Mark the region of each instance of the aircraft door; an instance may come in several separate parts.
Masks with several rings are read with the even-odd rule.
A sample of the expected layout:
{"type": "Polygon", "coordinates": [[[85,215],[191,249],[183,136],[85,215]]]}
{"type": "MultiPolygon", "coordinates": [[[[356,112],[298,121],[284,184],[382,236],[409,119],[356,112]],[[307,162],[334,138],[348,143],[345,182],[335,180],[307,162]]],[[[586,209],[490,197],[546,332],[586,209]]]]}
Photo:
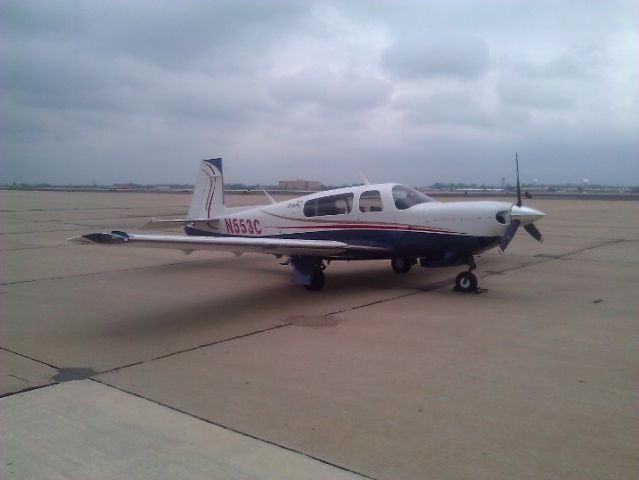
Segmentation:
{"type": "Polygon", "coordinates": [[[366,226],[360,230],[360,236],[372,245],[380,245],[385,246],[391,243],[388,237],[389,231],[383,227],[383,224],[388,221],[387,215],[388,211],[382,198],[380,190],[368,190],[361,193],[358,200],[357,212],[358,222],[366,226]]]}
{"type": "Polygon", "coordinates": [[[359,210],[358,219],[364,221],[372,219],[368,214],[373,213],[383,212],[384,209],[381,195],[378,190],[370,190],[362,192],[359,198],[359,210]]]}

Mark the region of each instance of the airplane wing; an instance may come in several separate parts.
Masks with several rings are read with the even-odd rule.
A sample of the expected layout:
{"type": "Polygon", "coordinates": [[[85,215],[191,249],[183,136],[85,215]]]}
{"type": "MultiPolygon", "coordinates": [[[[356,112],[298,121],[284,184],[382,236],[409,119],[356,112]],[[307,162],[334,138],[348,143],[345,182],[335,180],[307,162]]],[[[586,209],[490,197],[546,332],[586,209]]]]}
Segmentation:
{"type": "Polygon", "coordinates": [[[109,233],[95,233],[69,238],[71,242],[82,244],[95,244],[119,246],[128,246],[179,249],[188,252],[195,250],[206,250],[223,251],[235,253],[246,253],[250,252],[290,256],[314,256],[325,257],[336,256],[347,253],[370,254],[388,253],[388,249],[381,247],[352,245],[337,241],[321,240],[305,240],[274,238],[188,236],[184,235],[159,235],[133,234],[120,231],[113,231],[109,233]]]}

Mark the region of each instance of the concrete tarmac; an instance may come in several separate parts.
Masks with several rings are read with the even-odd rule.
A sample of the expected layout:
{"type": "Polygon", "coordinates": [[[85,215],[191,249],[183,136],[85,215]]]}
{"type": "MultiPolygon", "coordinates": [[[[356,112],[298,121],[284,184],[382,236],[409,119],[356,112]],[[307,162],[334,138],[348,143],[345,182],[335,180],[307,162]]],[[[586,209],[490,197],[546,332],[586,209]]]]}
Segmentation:
{"type": "MultiPolygon", "coordinates": [[[[180,218],[188,210],[189,194],[1,191],[0,196],[0,441],[2,478],[170,478],[176,471],[181,478],[374,478],[378,479],[635,478],[639,471],[638,425],[639,335],[639,210],[636,202],[534,199],[525,203],[549,214],[538,225],[546,240],[540,245],[521,230],[503,256],[491,251],[477,260],[480,285],[489,291],[478,295],[453,293],[452,280],[461,269],[414,269],[406,275],[394,274],[387,261],[333,262],[326,271],[328,285],[319,293],[289,284],[290,269],[269,256],[198,252],[186,257],[182,252],[68,244],[65,238],[94,231],[132,230],[150,217],[180,218]]],[[[234,195],[226,197],[230,205],[253,203],[261,197],[234,195]]]]}

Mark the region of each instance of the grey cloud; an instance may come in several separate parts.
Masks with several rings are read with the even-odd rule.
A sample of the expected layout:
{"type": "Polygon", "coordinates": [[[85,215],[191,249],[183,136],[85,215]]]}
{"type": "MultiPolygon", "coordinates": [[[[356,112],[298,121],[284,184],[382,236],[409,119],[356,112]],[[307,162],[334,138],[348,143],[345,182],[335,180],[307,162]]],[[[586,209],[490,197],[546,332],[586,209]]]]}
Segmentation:
{"type": "Polygon", "coordinates": [[[480,38],[461,33],[436,34],[432,33],[397,40],[383,53],[382,64],[387,71],[400,78],[427,78],[437,76],[450,76],[466,78],[474,78],[487,71],[490,65],[490,56],[487,44],[480,38]]]}
{"type": "Polygon", "coordinates": [[[0,5],[0,21],[2,25],[2,34],[12,38],[25,39],[31,39],[35,37],[40,37],[47,40],[60,40],[75,37],[86,32],[91,28],[87,18],[88,2],[79,3],[72,0],[60,0],[55,2],[36,0],[5,0],[0,5]]]}
{"type": "Polygon", "coordinates": [[[5,80],[7,88],[4,93],[13,103],[32,107],[53,108],[109,108],[113,106],[115,93],[114,89],[123,87],[129,74],[123,75],[115,65],[77,51],[71,46],[32,40],[11,44],[6,56],[9,67],[5,80]]]}
{"type": "MultiPolygon", "coordinates": [[[[600,71],[608,63],[608,53],[600,46],[593,44],[576,46],[546,61],[534,61],[519,59],[513,63],[512,68],[522,75],[531,78],[566,79],[573,79],[584,80],[600,71]]],[[[506,64],[506,68],[510,67],[506,64]]]]}
{"type": "Polygon", "coordinates": [[[366,110],[374,108],[382,104],[388,100],[391,90],[391,85],[384,80],[351,72],[347,73],[337,73],[328,68],[316,67],[304,69],[294,74],[278,78],[273,83],[270,90],[274,98],[280,103],[296,105],[313,104],[331,110],[366,110]]]}
{"type": "Polygon", "coordinates": [[[471,94],[463,92],[435,94],[427,97],[419,95],[406,95],[398,97],[393,103],[394,107],[403,112],[411,122],[421,124],[445,124],[468,125],[486,128],[494,127],[496,119],[494,113],[484,106],[471,94]]]}
{"type": "Polygon", "coordinates": [[[578,96],[573,84],[569,82],[560,82],[539,78],[529,78],[513,72],[503,72],[498,79],[497,90],[501,99],[505,104],[547,110],[570,110],[578,107],[578,96]]]}
{"type": "Polygon", "coordinates": [[[283,1],[276,5],[246,0],[217,0],[213,2],[185,2],[163,1],[152,3],[115,0],[107,3],[64,1],[57,2],[24,0],[8,2],[3,8],[3,27],[12,38],[39,38],[45,41],[60,42],[74,42],[94,55],[108,57],[122,55],[151,63],[166,69],[192,67],[214,70],[245,69],[261,56],[273,41],[286,35],[295,24],[307,16],[310,6],[299,2],[283,1]]]}
{"type": "Polygon", "coordinates": [[[175,115],[181,118],[188,117],[194,121],[212,124],[235,124],[240,121],[246,126],[262,120],[264,116],[272,115],[277,109],[267,92],[264,79],[247,78],[242,76],[221,77],[194,74],[174,77],[168,81],[163,82],[149,94],[149,101],[155,100],[153,107],[157,112],[167,117],[175,115]]]}
{"type": "Polygon", "coordinates": [[[198,67],[215,71],[240,69],[245,68],[260,57],[275,39],[284,36],[295,23],[307,13],[307,6],[290,2],[283,2],[274,7],[270,4],[242,1],[190,3],[187,7],[178,2],[168,2],[150,11],[143,3],[138,16],[124,8],[111,13],[110,9],[104,12],[109,19],[107,28],[99,28],[96,40],[102,48],[110,50],[115,49],[123,53],[152,62],[165,68],[184,67],[197,62],[198,67]],[[132,21],[131,17],[135,19],[144,18],[144,22],[132,21]]]}

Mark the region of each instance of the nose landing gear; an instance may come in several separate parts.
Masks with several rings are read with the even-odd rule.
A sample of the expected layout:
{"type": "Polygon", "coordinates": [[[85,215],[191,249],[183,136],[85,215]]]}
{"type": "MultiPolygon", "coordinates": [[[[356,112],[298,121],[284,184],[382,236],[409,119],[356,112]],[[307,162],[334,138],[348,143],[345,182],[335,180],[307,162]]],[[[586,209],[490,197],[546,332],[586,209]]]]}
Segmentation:
{"type": "Polygon", "coordinates": [[[468,271],[459,273],[455,280],[455,286],[453,290],[466,293],[476,293],[480,291],[478,285],[478,281],[476,275],[472,272],[476,267],[473,256],[467,257],[467,262],[469,269],[468,271]]]}
{"type": "Polygon", "coordinates": [[[473,273],[469,271],[465,271],[460,273],[455,280],[455,290],[466,293],[474,292],[478,292],[478,282],[477,278],[473,273]]]}

